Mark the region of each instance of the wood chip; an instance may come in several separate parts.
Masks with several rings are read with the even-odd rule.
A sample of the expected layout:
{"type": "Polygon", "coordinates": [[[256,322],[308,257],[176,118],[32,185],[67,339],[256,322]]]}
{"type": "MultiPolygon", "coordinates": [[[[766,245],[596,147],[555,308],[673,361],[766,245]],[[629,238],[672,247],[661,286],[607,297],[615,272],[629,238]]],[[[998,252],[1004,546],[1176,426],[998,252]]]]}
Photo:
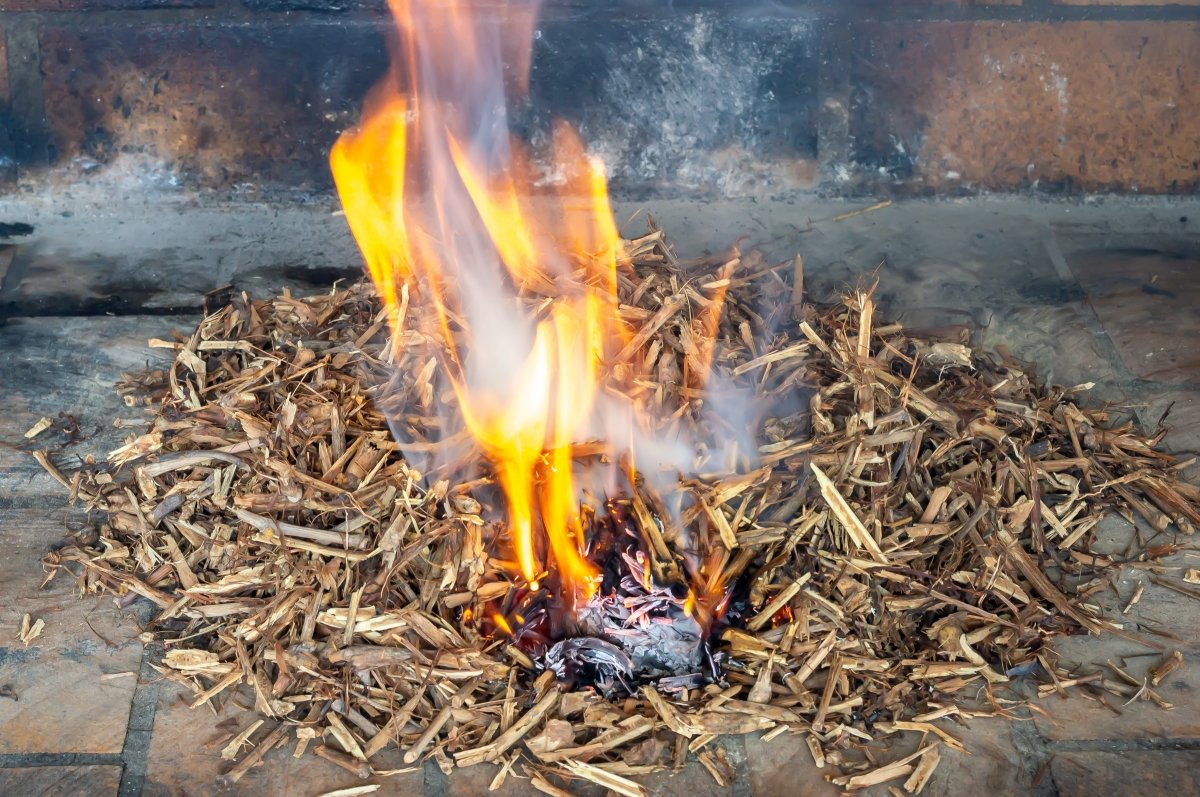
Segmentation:
{"type": "Polygon", "coordinates": [[[43,432],[52,427],[54,422],[52,418],[48,417],[42,417],[23,434],[26,439],[34,439],[43,432]]]}
{"type": "Polygon", "coordinates": [[[883,554],[878,545],[829,478],[814,462],[810,466],[819,483],[822,496],[838,521],[852,537],[859,548],[865,549],[872,558],[879,562],[886,564],[888,560],[883,554]]]}
{"type": "Polygon", "coordinates": [[[26,647],[40,635],[45,627],[45,621],[41,618],[33,619],[29,613],[25,613],[22,617],[21,625],[17,637],[26,647]]]}
{"type": "MultiPolygon", "coordinates": [[[[804,294],[802,258],[776,266],[754,251],[683,262],[656,229],[625,246],[617,277],[619,311],[627,333],[605,352],[603,392],[637,407],[645,438],[697,442],[685,480],[648,470],[580,512],[578,547],[597,556],[612,528],[629,541],[631,561],[608,559],[631,584],[611,600],[627,614],[609,644],[633,634],[700,628],[713,656],[673,679],[631,677],[628,692],[555,683],[540,642],[529,645],[532,611],[555,611],[549,586],[534,597],[517,571],[494,471],[460,423],[457,394],[446,386],[448,335],[462,335],[461,319],[439,317],[414,284],[398,285],[398,310],[383,309],[371,284],[342,285],[307,297],[236,295],[189,330],[155,343],[170,360],[120,377],[118,390],[150,419],[106,458],[32,456],[98,522],[43,558],[49,578],[68,579],[80,593],[109,593],[124,607],[143,596],[161,612],[148,632],[166,647],[158,672],[188,689],[195,707],[218,700],[251,707],[221,755],[240,757],[221,781],[229,787],[295,732],[293,755],[314,755],[363,779],[381,750],[394,743],[411,765],[429,757],[442,768],[499,762],[498,786],[522,771],[534,789],[561,796],[557,778],[584,779],[620,794],[643,794],[634,778],[695,756],[719,785],[733,778],[719,738],[730,733],[801,734],[813,761],[848,791],[903,778],[910,794],[927,786],[942,745],[962,749],[945,718],[1008,713],[1005,680],[1036,676],[1042,695],[1080,687],[1168,708],[1156,688],[1183,664],[1182,656],[1100,614],[1095,593],[1126,567],[1145,571],[1123,608],[1136,605],[1143,580],[1197,598],[1200,573],[1162,562],[1180,547],[1161,538],[1117,552],[1096,543],[1098,522],[1117,511],[1187,534],[1200,520],[1200,489],[1184,480],[1183,462],[1160,450],[1161,434],[1143,432],[1079,390],[1040,384],[1032,367],[972,344],[967,330],[908,330],[883,318],[871,289],[853,288],[839,302],[820,304],[804,294]],[[1043,652],[1059,637],[1083,632],[1125,636],[1162,653],[1143,679],[1117,667],[1094,673],[1048,672],[1043,652]],[[892,762],[877,739],[898,732],[937,741],[892,762]],[[718,381],[748,399],[743,416],[705,390],[718,381]]],[[[533,321],[550,311],[552,284],[528,285],[518,299],[533,321]]],[[[613,440],[581,441],[579,466],[621,460],[613,440]]],[[[55,424],[44,417],[26,438],[47,447],[55,424]]],[[[29,645],[45,626],[26,614],[17,637],[29,645]]],[[[565,626],[560,616],[533,631],[565,626]]]]}
{"type": "Polygon", "coordinates": [[[256,721],[231,739],[229,743],[222,749],[221,758],[228,760],[235,760],[238,756],[244,746],[248,745],[248,741],[250,737],[265,721],[261,719],[256,721]]]}
{"type": "Polygon", "coordinates": [[[381,784],[365,784],[363,785],[339,789],[322,793],[319,797],[356,797],[377,791],[381,788],[381,784]]]}
{"type": "Polygon", "coordinates": [[[920,758],[916,767],[904,784],[904,790],[911,794],[920,794],[928,783],[940,761],[940,754],[936,745],[928,748],[920,758]]]}

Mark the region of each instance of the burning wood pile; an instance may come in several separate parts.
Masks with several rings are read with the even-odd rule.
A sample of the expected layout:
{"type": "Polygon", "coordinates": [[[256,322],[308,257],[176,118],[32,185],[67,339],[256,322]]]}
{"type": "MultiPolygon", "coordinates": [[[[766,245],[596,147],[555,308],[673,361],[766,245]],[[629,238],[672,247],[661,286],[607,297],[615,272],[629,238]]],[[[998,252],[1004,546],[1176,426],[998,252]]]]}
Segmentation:
{"type": "MultiPolygon", "coordinates": [[[[169,368],[124,376],[119,386],[128,404],[151,410],[153,426],[100,464],[58,476],[103,522],[47,558],[52,573],[74,571],[81,590],[149,599],[160,611],[148,631],[166,647],[159,671],[196,692],[192,706],[226,700],[243,685],[267,725],[253,725],[255,747],[224,776],[235,782],[272,747],[287,743],[366,777],[379,751],[396,744],[410,765],[430,755],[444,768],[496,761],[497,781],[521,775],[549,794],[580,778],[625,794],[645,793],[631,778],[680,763],[692,752],[719,782],[734,777],[714,738],[757,731],[798,738],[849,789],[900,777],[916,793],[936,766],[939,746],[959,744],[935,719],[1009,714],[1016,700],[994,688],[1026,675],[1059,687],[1071,682],[1046,655],[1047,640],[1064,633],[1126,633],[1089,602],[1107,570],[1172,552],[1171,544],[1143,544],[1120,555],[1091,550],[1098,519],[1113,510],[1155,530],[1192,531],[1200,490],[1178,480],[1179,463],[1154,448],[1158,441],[1077,402],[1077,390],[1041,387],[1023,364],[972,349],[952,331],[916,333],[877,320],[869,292],[855,291],[837,306],[793,305],[779,272],[752,257],[679,262],[657,230],[624,246],[628,267],[619,278],[620,312],[644,357],[634,383],[694,440],[720,439],[721,412],[708,413],[687,378],[715,292],[725,291],[723,314],[713,329],[713,370],[769,407],[792,405],[790,414],[767,413],[754,421],[755,451],[733,452],[734,471],[724,473],[702,444],[695,474],[664,495],[639,477],[580,511],[578,553],[598,575],[593,595],[566,601],[562,574],[541,572],[536,592],[511,557],[513,526],[476,498],[495,477],[490,467],[471,473],[472,456],[435,466],[450,478],[424,479],[406,459],[438,447],[417,438],[443,424],[453,392],[435,396],[429,336],[395,337],[369,283],[306,298],[233,298],[190,333],[150,342],[175,354],[169,368]],[[879,768],[858,752],[905,730],[929,735],[918,754],[879,768]],[[398,444],[387,431],[387,417],[401,418],[412,442],[398,444]]],[[[599,441],[572,456],[604,459],[609,448],[599,441]]],[[[1125,698],[1139,689],[1119,682],[1093,684],[1125,698]]]]}
{"type": "MultiPolygon", "coordinates": [[[[57,477],[102,518],[100,527],[47,557],[52,574],[71,569],[83,591],[147,598],[161,610],[148,632],[165,646],[160,672],[195,691],[195,708],[248,688],[262,721],[230,740],[231,757],[248,738],[257,745],[223,777],[235,782],[272,747],[288,743],[366,777],[391,744],[410,766],[430,757],[445,769],[491,761],[549,794],[581,779],[629,796],[645,792],[632,778],[697,757],[719,783],[734,776],[715,739],[723,734],[796,734],[847,789],[901,777],[917,793],[937,766],[939,746],[960,744],[933,720],[1009,711],[992,687],[1029,674],[1067,684],[1043,650],[1055,634],[1124,632],[1089,602],[1100,575],[1124,559],[1091,550],[1098,520],[1110,510],[1190,533],[1200,492],[1177,479],[1179,464],[1139,433],[1077,403],[1075,389],[1043,388],[1020,362],[975,351],[957,332],[916,334],[877,320],[870,289],[823,308],[804,301],[801,259],[774,267],[753,251],[680,262],[653,223],[644,238],[621,241],[608,203],[603,169],[565,125],[553,132],[554,167],[541,177],[506,136],[501,30],[532,29],[534,3],[508,3],[502,20],[478,18],[455,2],[393,1],[404,56],[371,98],[361,126],[341,137],[330,156],[339,195],[372,281],[312,297],[256,301],[235,293],[192,332],[152,344],[175,352],[171,366],[123,378],[128,403],[151,411],[153,426],[95,466],[57,477]],[[881,769],[856,754],[883,736],[920,731],[933,741],[881,769]]],[[[1163,544],[1128,554],[1141,559],[1171,552],[1163,544]]]]}

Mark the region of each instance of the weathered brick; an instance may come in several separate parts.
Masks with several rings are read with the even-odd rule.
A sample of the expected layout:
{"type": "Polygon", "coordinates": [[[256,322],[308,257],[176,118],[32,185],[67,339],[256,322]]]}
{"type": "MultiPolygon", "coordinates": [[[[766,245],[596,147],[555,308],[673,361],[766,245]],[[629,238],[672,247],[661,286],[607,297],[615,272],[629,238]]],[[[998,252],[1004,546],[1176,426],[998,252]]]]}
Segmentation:
{"type": "Polygon", "coordinates": [[[5,0],[2,11],[79,11],[102,10],[140,10],[170,8],[190,8],[213,7],[215,0],[5,0]]]}
{"type": "Polygon", "coordinates": [[[118,794],[121,772],[120,766],[67,766],[63,767],[28,767],[0,769],[0,793],[8,795],[40,795],[44,797],[114,797],[118,794]]]}
{"type": "Polygon", "coordinates": [[[680,12],[653,18],[556,16],[541,23],[532,66],[529,117],[517,121],[542,130],[547,117],[561,117],[575,124],[588,144],[606,163],[614,190],[631,194],[651,190],[727,195],[745,195],[811,188],[815,180],[817,79],[818,71],[817,25],[792,15],[680,12]]]}
{"type": "Polygon", "coordinates": [[[1053,0],[1056,4],[1064,5],[1122,6],[1179,6],[1200,5],[1200,0],[1053,0]]]}
{"type": "Polygon", "coordinates": [[[222,187],[270,180],[296,188],[329,186],[327,152],[338,132],[355,121],[363,96],[385,68],[383,41],[372,24],[297,23],[272,20],[252,25],[203,25],[47,29],[41,35],[46,115],[58,161],[90,170],[129,156],[142,164],[142,178],[161,167],[163,177],[222,187]]]}
{"type": "Polygon", "coordinates": [[[7,47],[7,38],[5,27],[0,20],[0,107],[7,107],[9,99],[8,66],[6,45],[7,47]]]}
{"type": "MultiPolygon", "coordinates": [[[[675,0],[665,12],[656,0],[591,0],[590,5],[596,8],[603,9],[607,17],[635,15],[644,16],[649,13],[678,16],[693,10],[711,10],[712,5],[704,0],[675,0]]],[[[386,8],[388,0],[241,0],[245,6],[258,10],[308,10],[334,12],[365,8],[386,8]]],[[[951,6],[976,6],[1021,5],[1024,0],[888,0],[882,3],[878,0],[860,0],[846,5],[857,5],[870,13],[870,9],[893,5],[938,7],[951,6]]],[[[571,15],[589,7],[587,0],[553,0],[544,3],[543,18],[564,14],[571,15]]],[[[22,0],[29,3],[36,0],[22,0]]]]}
{"type": "MultiPolygon", "coordinates": [[[[357,120],[364,96],[386,67],[383,38],[375,23],[312,16],[300,23],[265,14],[251,24],[48,29],[41,36],[46,118],[53,140],[52,161],[87,175],[120,159],[136,165],[129,176],[190,179],[194,184],[227,188],[246,183],[294,188],[329,188],[327,151],[339,131],[357,120]]],[[[553,13],[540,26],[532,67],[530,100],[513,108],[513,127],[540,147],[554,117],[572,121],[607,164],[615,187],[636,191],[658,186],[710,193],[735,194],[810,187],[815,179],[815,26],[795,19],[717,18],[713,14],[685,13],[668,18],[600,20],[553,13]]],[[[340,4],[305,0],[306,7],[336,8],[340,4]]]]}
{"type": "Polygon", "coordinates": [[[326,12],[337,12],[360,9],[386,9],[388,0],[242,0],[243,4],[250,9],[268,11],[290,11],[294,10],[326,12]]]}
{"type": "Polygon", "coordinates": [[[1050,769],[1058,795],[1062,797],[1096,797],[1111,795],[1137,795],[1141,797],[1173,797],[1200,793],[1200,751],[1126,751],[1122,752],[1095,752],[1057,753],[1053,758],[1050,769]]]}
{"type": "MultiPolygon", "coordinates": [[[[252,709],[253,698],[245,694],[236,695],[222,694],[220,707],[188,708],[192,693],[170,684],[160,686],[158,709],[155,716],[143,793],[147,797],[209,797],[251,794],[255,797],[288,797],[299,794],[314,795],[364,784],[381,784],[379,793],[420,797],[424,792],[424,777],[421,767],[392,776],[374,776],[365,781],[311,753],[319,742],[313,742],[302,757],[294,758],[295,740],[269,751],[260,765],[253,768],[230,789],[220,787],[217,778],[234,764],[221,758],[222,749],[229,739],[259,719],[252,709]]],[[[373,766],[380,770],[412,769],[403,764],[399,751],[391,746],[372,759],[373,766]]],[[[251,738],[257,742],[274,726],[275,720],[267,720],[251,738]]]]}
{"type": "MultiPolygon", "coordinates": [[[[7,36],[4,24],[0,20],[0,188],[15,177],[15,151],[13,122],[10,106],[7,54],[7,36]]],[[[0,272],[4,271],[3,263],[0,262],[0,272]]],[[[5,257],[0,253],[0,261],[5,257]]]]}
{"type": "MultiPolygon", "coordinates": [[[[909,6],[925,6],[935,8],[939,6],[985,6],[1008,5],[1022,5],[1024,0],[899,0],[890,4],[909,6]]],[[[861,6],[871,7],[873,3],[867,2],[860,2],[861,6]]]]}
{"type": "Polygon", "coordinates": [[[1200,187],[1200,161],[1193,145],[1200,137],[1200,22],[1093,22],[1019,23],[991,21],[866,24],[856,34],[854,68],[856,102],[851,115],[859,162],[886,169],[916,186],[945,191],[961,184],[1004,191],[1031,186],[1064,190],[1113,190],[1152,193],[1186,193],[1200,187]]]}

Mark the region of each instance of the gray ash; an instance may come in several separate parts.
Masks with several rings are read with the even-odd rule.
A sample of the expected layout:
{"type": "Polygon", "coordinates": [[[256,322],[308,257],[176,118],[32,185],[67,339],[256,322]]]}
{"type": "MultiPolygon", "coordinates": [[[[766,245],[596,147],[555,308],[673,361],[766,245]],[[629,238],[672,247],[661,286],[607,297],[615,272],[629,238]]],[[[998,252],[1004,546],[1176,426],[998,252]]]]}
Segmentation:
{"type": "Polygon", "coordinates": [[[611,643],[596,637],[573,637],[556,642],[546,653],[543,659],[546,668],[552,671],[560,681],[575,684],[584,683],[594,685],[602,694],[611,695],[634,691],[636,681],[633,661],[622,649],[611,643]]]}
{"type": "Polygon", "coordinates": [[[671,588],[656,586],[647,576],[640,550],[635,556],[624,552],[621,557],[628,569],[616,589],[607,594],[601,593],[589,603],[578,610],[574,621],[578,634],[605,639],[620,647],[630,658],[634,673],[643,678],[657,678],[700,670],[703,658],[704,633],[700,625],[685,609],[686,590],[682,599],[671,588]]]}
{"type": "Polygon", "coordinates": [[[557,585],[526,596],[521,612],[525,620],[514,634],[514,642],[565,682],[577,687],[592,686],[609,698],[635,693],[641,684],[653,683],[662,691],[678,691],[718,680],[719,669],[706,640],[705,628],[685,609],[688,592],[686,584],[659,585],[654,582],[638,536],[617,505],[610,503],[604,516],[593,518],[588,548],[589,559],[604,573],[598,595],[572,613],[556,604],[552,596],[558,594],[557,585]]]}
{"type": "Polygon", "coordinates": [[[608,697],[634,693],[640,684],[655,683],[667,691],[696,687],[711,680],[711,655],[700,624],[687,613],[682,602],[669,589],[652,586],[647,591],[643,582],[631,576],[621,579],[620,588],[608,594],[602,593],[577,611],[568,637],[557,642],[546,653],[542,661],[560,680],[576,685],[592,685],[608,697]]]}

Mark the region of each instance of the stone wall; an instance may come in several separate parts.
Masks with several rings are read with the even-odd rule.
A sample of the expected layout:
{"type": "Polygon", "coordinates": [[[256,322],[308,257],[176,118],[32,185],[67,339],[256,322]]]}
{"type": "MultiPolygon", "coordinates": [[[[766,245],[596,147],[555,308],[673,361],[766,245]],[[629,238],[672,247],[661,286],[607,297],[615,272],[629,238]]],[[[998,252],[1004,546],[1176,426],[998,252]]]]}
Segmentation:
{"type": "MultiPolygon", "coordinates": [[[[536,44],[530,98],[512,114],[517,131],[538,144],[553,117],[570,119],[609,164],[615,191],[622,195],[775,195],[798,191],[918,193],[1037,190],[1053,192],[1194,193],[1200,186],[1200,0],[1161,5],[1139,0],[1015,0],[939,2],[847,0],[776,0],[759,4],[690,0],[547,0],[536,44]]],[[[329,191],[327,152],[338,132],[355,121],[364,95],[386,66],[383,0],[0,0],[0,189],[92,184],[231,192],[253,195],[329,191]]]]}
{"type": "Polygon", "coordinates": [[[852,128],[855,160],[882,165],[934,192],[972,186],[1001,191],[1035,186],[1052,191],[1104,191],[1172,194],[1195,191],[1200,182],[1200,22],[1132,21],[999,22],[906,22],[862,25],[851,50],[860,55],[852,64],[852,128]]]}

